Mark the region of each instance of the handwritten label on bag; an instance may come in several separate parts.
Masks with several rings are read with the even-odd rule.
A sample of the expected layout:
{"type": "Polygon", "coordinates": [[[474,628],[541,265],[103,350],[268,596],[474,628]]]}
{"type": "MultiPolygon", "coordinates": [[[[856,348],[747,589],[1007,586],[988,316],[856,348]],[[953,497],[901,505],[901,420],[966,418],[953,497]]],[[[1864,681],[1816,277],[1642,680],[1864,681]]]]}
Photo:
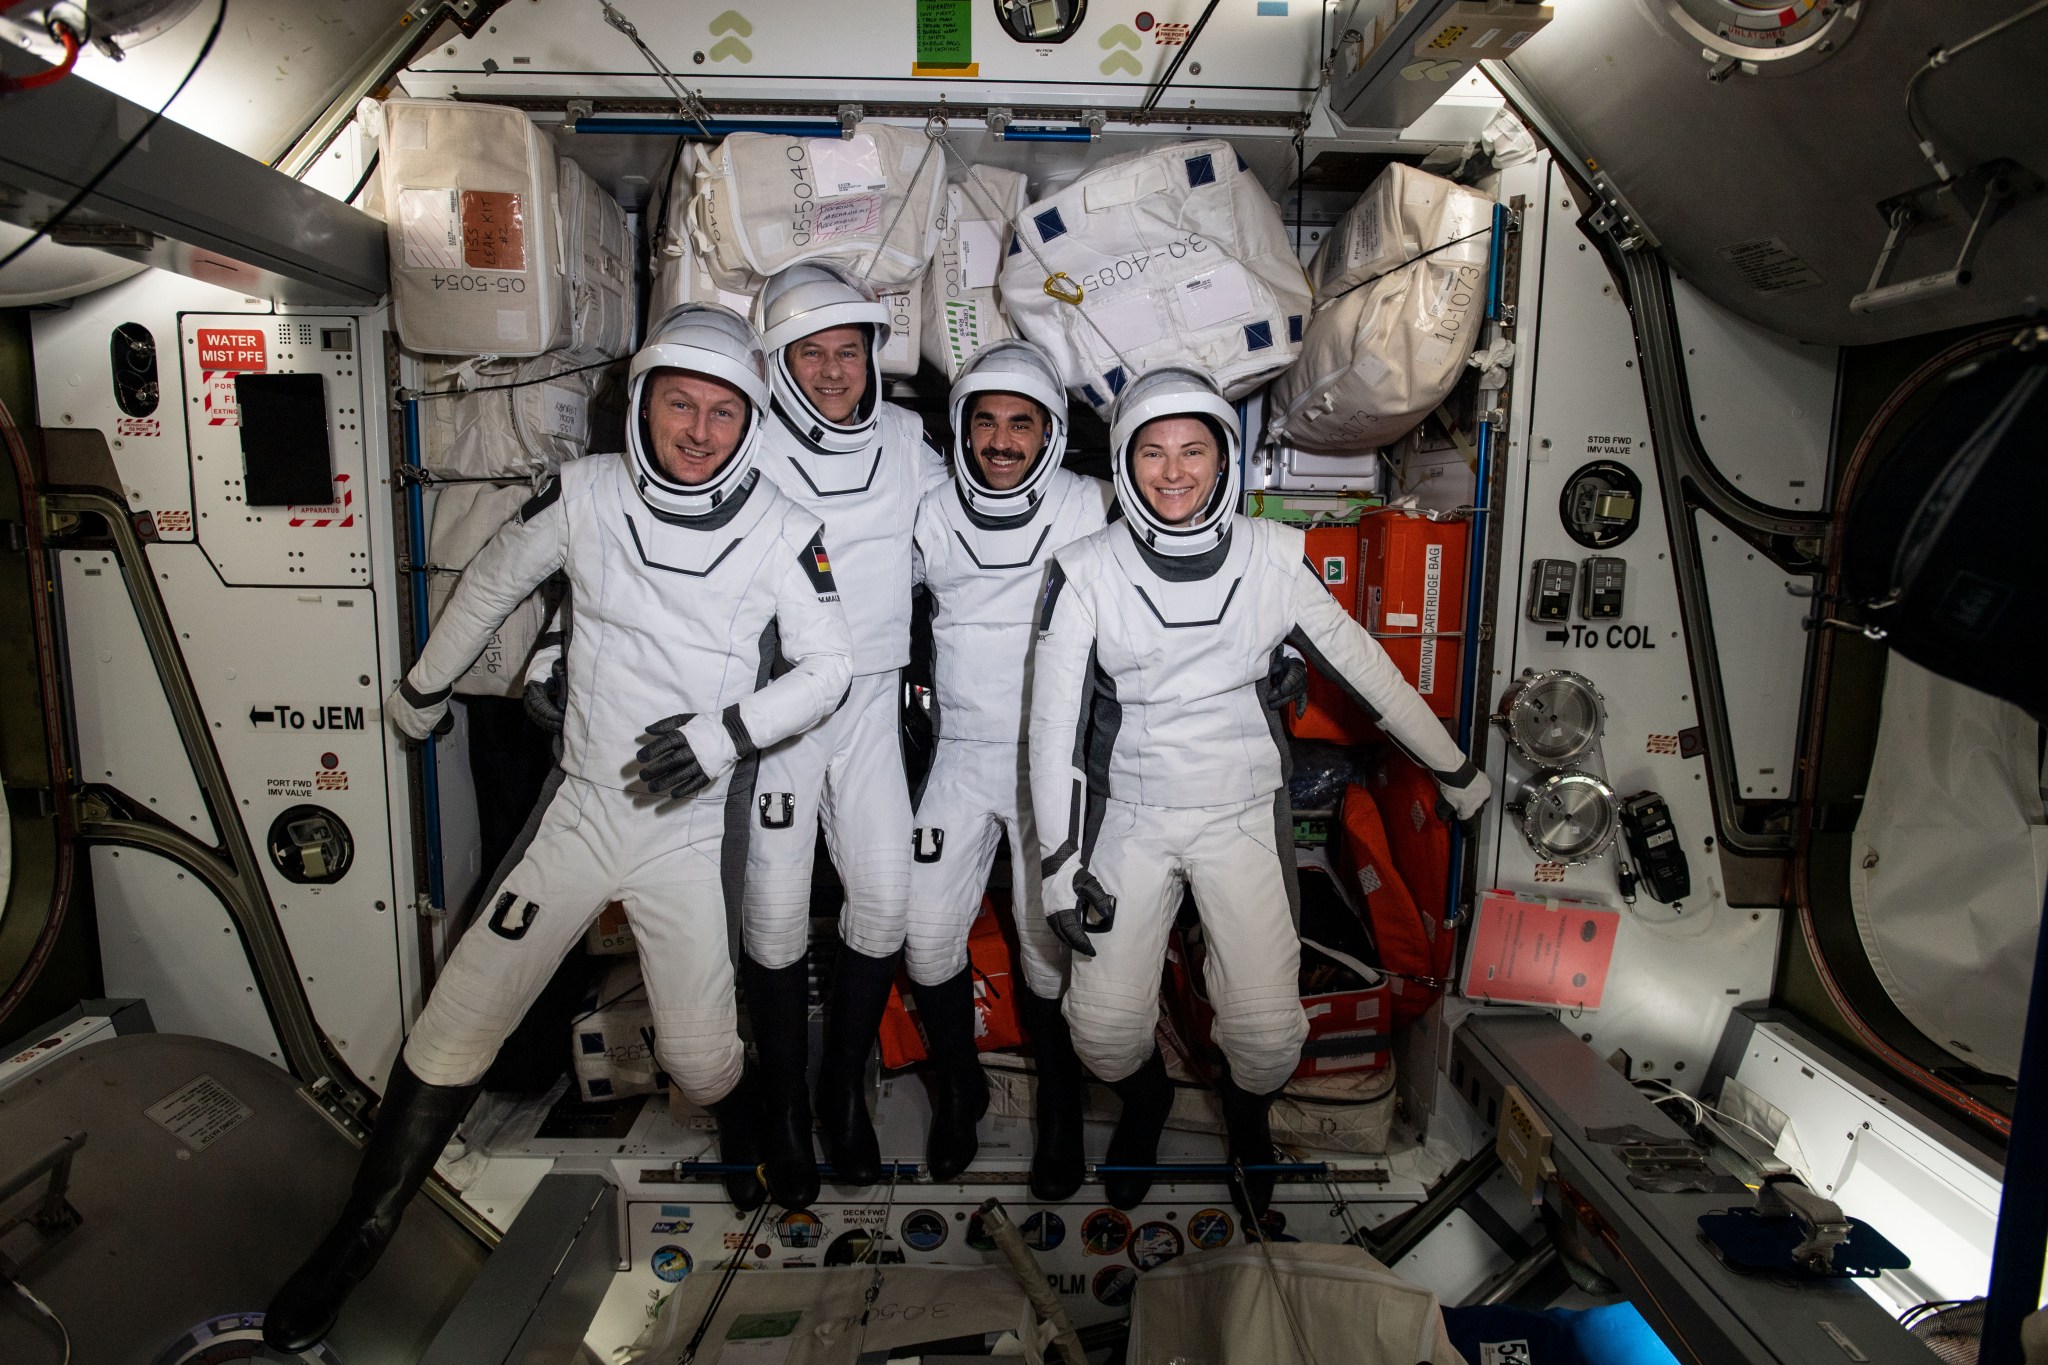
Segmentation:
{"type": "Polygon", "coordinates": [[[461,231],[465,266],[474,269],[521,271],[526,269],[522,196],[512,193],[464,190],[461,194],[461,231]]]}

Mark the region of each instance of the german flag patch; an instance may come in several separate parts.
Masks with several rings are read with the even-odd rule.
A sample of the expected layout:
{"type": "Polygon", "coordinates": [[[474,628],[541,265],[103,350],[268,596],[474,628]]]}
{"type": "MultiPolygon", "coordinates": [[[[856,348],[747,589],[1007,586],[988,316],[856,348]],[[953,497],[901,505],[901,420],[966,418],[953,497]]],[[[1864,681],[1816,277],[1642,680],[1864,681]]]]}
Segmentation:
{"type": "Polygon", "coordinates": [[[799,555],[800,564],[812,583],[815,591],[822,600],[837,600],[837,591],[828,554],[820,534],[816,535],[799,555]]]}

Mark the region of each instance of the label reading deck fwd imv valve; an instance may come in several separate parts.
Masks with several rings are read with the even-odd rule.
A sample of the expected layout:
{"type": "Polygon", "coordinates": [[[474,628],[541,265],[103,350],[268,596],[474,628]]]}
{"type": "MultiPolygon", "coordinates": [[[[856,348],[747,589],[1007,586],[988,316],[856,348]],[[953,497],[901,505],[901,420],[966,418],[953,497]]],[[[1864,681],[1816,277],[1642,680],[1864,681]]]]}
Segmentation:
{"type": "Polygon", "coordinates": [[[920,66],[942,66],[963,67],[972,63],[971,18],[973,0],[916,0],[916,63],[920,66]]]}

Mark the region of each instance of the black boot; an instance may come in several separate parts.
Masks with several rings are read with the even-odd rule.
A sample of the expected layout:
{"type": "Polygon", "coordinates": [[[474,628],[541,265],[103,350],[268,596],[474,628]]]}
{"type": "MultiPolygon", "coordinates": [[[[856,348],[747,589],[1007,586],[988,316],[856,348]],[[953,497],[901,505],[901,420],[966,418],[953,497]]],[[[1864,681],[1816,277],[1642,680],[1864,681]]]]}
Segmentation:
{"type": "Polygon", "coordinates": [[[1067,1200],[1081,1187],[1085,1174],[1083,1107],[1083,1068],[1073,1048],[1070,1033],[1057,999],[1045,999],[1026,988],[1019,997],[1024,1024],[1030,1038],[1036,1073],[1035,1100],[1035,1143],[1029,1183],[1034,1197],[1047,1203],[1067,1200]]]}
{"type": "MultiPolygon", "coordinates": [[[[1145,1063],[1133,1074],[1110,1085],[1121,1102],[1121,1111],[1108,1147],[1106,1164],[1113,1166],[1156,1166],[1159,1139],[1172,1106],[1174,1088],[1156,1047],[1145,1063]]],[[[1104,1177],[1105,1197],[1117,1209],[1128,1210],[1143,1202],[1154,1180],[1151,1174],[1117,1174],[1104,1177]]]]}
{"type": "Polygon", "coordinates": [[[929,1174],[936,1180],[948,1181],[970,1167],[978,1149],[977,1124],[989,1107],[988,1091],[975,1044],[975,1007],[971,966],[935,986],[912,985],[913,992],[928,1047],[933,1087],[933,1110],[926,1153],[929,1174]]]}
{"type": "Polygon", "coordinates": [[[330,1332],[349,1293],[370,1273],[397,1230],[402,1215],[479,1093],[481,1085],[441,1086],[424,1083],[411,1072],[400,1055],[344,1209],[327,1236],[277,1292],[265,1313],[264,1340],[272,1349],[297,1355],[319,1343],[330,1332]]]}
{"type": "Polygon", "coordinates": [[[836,1186],[863,1186],[877,1184],[882,1174],[879,1146],[863,1092],[867,1062],[874,1048],[895,969],[895,956],[874,959],[841,942],[839,946],[821,1069],[815,1096],[821,1134],[836,1186]]]}
{"type": "Polygon", "coordinates": [[[761,1116],[758,1080],[753,1066],[749,1066],[725,1097],[706,1106],[717,1123],[720,1159],[722,1163],[747,1167],[746,1171],[733,1171],[724,1176],[722,1182],[732,1206],[739,1212],[750,1212],[759,1207],[767,1196],[757,1172],[763,1161],[761,1116]]]}
{"type": "MultiPolygon", "coordinates": [[[[1226,1069],[1217,1086],[1226,1127],[1228,1154],[1233,1164],[1241,1167],[1272,1166],[1277,1160],[1270,1129],[1269,1113],[1274,1094],[1256,1095],[1239,1087],[1226,1069]]],[[[1231,1178],[1232,1197],[1240,1214],[1251,1227],[1269,1208],[1277,1177],[1273,1171],[1246,1170],[1241,1175],[1235,1174],[1231,1178]]]]}
{"type": "Polygon", "coordinates": [[[772,970],[743,955],[742,978],[760,1064],[758,1098],[761,1121],[761,1146],[769,1192],[777,1203],[789,1209],[804,1209],[816,1200],[820,1187],[806,1077],[808,1054],[808,986],[805,959],[772,970]]]}

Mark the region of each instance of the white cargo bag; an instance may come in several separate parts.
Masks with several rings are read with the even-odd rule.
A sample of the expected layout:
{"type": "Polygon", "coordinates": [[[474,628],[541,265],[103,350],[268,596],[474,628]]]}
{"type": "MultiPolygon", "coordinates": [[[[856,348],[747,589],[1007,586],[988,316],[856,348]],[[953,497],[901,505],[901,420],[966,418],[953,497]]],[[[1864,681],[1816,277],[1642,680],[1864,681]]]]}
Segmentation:
{"type": "Polygon", "coordinates": [[[975,353],[989,344],[1016,335],[1000,308],[996,284],[1015,221],[1029,200],[1026,176],[997,167],[974,167],[968,177],[947,187],[944,220],[937,253],[923,283],[923,356],[955,381],[975,353]]]}
{"type": "MultiPolygon", "coordinates": [[[[437,621],[455,588],[462,570],[533,494],[532,486],[520,481],[512,484],[460,483],[442,486],[436,496],[428,544],[430,621],[437,621]]],[[[522,601],[495,632],[481,654],[452,685],[455,693],[468,696],[520,697],[523,692],[525,671],[536,641],[544,628],[546,610],[539,593],[522,601]]]]}
{"type": "Polygon", "coordinates": [[[749,318],[762,280],[749,271],[722,281],[713,274],[713,255],[707,245],[701,248],[691,227],[691,208],[697,181],[699,147],[689,147],[677,167],[667,190],[666,220],[651,251],[651,281],[648,314],[650,326],[675,307],[688,302],[718,302],[749,318]]]}
{"type": "Polygon", "coordinates": [[[801,261],[825,259],[844,265],[883,292],[917,282],[936,248],[944,185],[943,156],[922,132],[866,123],[848,139],[823,139],[752,133],[731,134],[714,149],[699,149],[688,223],[713,278],[722,287],[746,289],[748,276],[767,277],[801,261]]]}
{"type": "Polygon", "coordinates": [[[558,161],[548,140],[520,110],[472,103],[393,98],[381,105],[380,184],[386,213],[395,326],[405,347],[419,353],[529,357],[563,346],[570,338],[569,280],[558,231],[558,161]]]}
{"type": "Polygon", "coordinates": [[[633,287],[631,272],[631,249],[625,213],[621,206],[574,162],[562,157],[559,163],[561,217],[572,304],[570,341],[562,354],[564,366],[576,366],[621,357],[632,347],[633,287]]]}
{"type": "Polygon", "coordinates": [[[422,462],[431,472],[453,478],[525,477],[552,470],[587,453],[591,383],[600,372],[563,373],[559,357],[551,356],[514,365],[428,367],[428,389],[436,393],[452,389],[479,390],[420,399],[422,462]]]}
{"type": "Polygon", "coordinates": [[[1166,1365],[1172,1361],[1277,1362],[1292,1365],[1320,1361],[1367,1365],[1466,1365],[1449,1338],[1435,1294],[1399,1277],[1359,1247],[1302,1242],[1234,1246],[1180,1257],[1140,1275],[1132,1302],[1128,1356],[1129,1365],[1166,1365]]]}
{"type": "Polygon", "coordinates": [[[585,995],[571,1026],[572,1069],[583,1101],[602,1101],[642,1094],[666,1093],[670,1081],[656,1059],[651,1007],[637,956],[615,962],[585,995]]]}
{"type": "Polygon", "coordinates": [[[1384,171],[1322,245],[1310,266],[1318,298],[1299,360],[1272,388],[1270,434],[1300,450],[1326,454],[1364,453],[1405,436],[1451,392],[1464,368],[1482,322],[1493,202],[1488,196],[1398,163],[1384,171]]]}
{"type": "Polygon", "coordinates": [[[1163,364],[1193,365],[1212,375],[1228,399],[1241,398],[1295,360],[1310,302],[1307,282],[1274,203],[1226,140],[1191,141],[1107,161],[1023,212],[999,282],[1003,305],[1016,329],[1051,352],[1066,382],[1103,415],[1126,380],[1163,364]],[[1046,293],[1049,275],[1065,274],[1055,286],[1080,290],[1078,306],[1046,293]]]}
{"type": "Polygon", "coordinates": [[[921,357],[922,312],[920,283],[879,291],[878,299],[889,311],[890,336],[879,355],[881,373],[885,376],[908,377],[918,373],[921,357]]]}
{"type": "MultiPolygon", "coordinates": [[[[1285,1094],[1275,1100],[1270,1115],[1273,1136],[1281,1142],[1314,1150],[1380,1155],[1388,1149],[1396,1106],[1395,1067],[1391,1064],[1380,1071],[1343,1073],[1307,1081],[1289,1082],[1285,1094]]],[[[990,1113],[1029,1122],[1035,1113],[1036,1076],[1032,1060],[1012,1053],[987,1052],[980,1058],[990,1090],[990,1113]]],[[[1177,1131],[1223,1135],[1225,1128],[1220,1103],[1213,1089],[1194,1081],[1174,1056],[1168,1059],[1169,1074],[1178,1071],[1166,1126],[1177,1131]]],[[[1091,1081],[1084,1088],[1084,1117],[1114,1124],[1120,1105],[1108,1088],[1091,1081]]],[[[1170,1052],[1169,1041],[1162,1039],[1162,1052],[1170,1052]]]]}

